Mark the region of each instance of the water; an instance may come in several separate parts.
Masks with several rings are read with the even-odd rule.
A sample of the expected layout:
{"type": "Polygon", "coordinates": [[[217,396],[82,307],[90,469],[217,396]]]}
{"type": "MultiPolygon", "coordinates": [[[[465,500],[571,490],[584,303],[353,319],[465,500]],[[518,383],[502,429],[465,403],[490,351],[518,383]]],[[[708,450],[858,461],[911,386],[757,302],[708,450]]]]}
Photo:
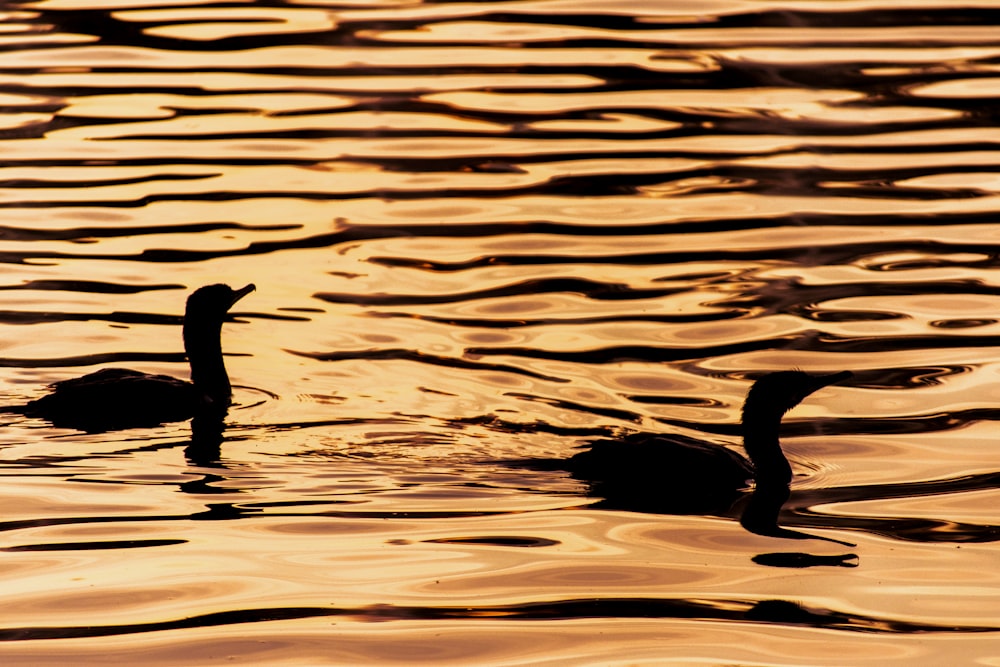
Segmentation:
{"type": "Polygon", "coordinates": [[[237,401],[219,452],[192,447],[188,424],[88,435],[9,414],[0,425],[0,654],[5,664],[455,664],[995,665],[1000,660],[997,406],[1000,400],[998,71],[1000,2],[657,2],[633,10],[608,1],[246,3],[45,0],[5,3],[0,34],[1,402],[17,405],[41,394],[46,383],[115,364],[185,377],[179,325],[186,293],[207,282],[257,283],[222,333],[237,401]],[[792,366],[811,371],[854,370],[855,378],[820,391],[789,414],[783,439],[796,474],[780,523],[826,539],[793,541],[751,534],[729,515],[673,515],[594,507],[585,485],[561,472],[511,467],[504,460],[569,456],[587,439],[634,431],[678,432],[738,448],[739,406],[752,376],[792,366]]]}

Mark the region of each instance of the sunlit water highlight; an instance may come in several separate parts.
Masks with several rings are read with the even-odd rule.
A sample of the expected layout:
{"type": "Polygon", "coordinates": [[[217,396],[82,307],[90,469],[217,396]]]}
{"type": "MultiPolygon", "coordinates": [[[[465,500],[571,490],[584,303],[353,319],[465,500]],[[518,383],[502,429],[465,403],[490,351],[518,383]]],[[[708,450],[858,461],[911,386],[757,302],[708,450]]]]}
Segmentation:
{"type": "Polygon", "coordinates": [[[185,294],[202,283],[258,284],[258,291],[240,303],[222,333],[236,400],[219,450],[193,445],[188,423],[89,435],[8,413],[0,425],[0,656],[5,664],[505,664],[989,665],[1000,655],[999,509],[1000,311],[997,99],[1000,94],[1000,4],[980,3],[646,2],[641,10],[610,2],[277,3],[44,0],[6,3],[0,12],[0,266],[3,404],[21,404],[42,394],[47,383],[113,365],[185,377],[180,325],[185,294]],[[513,460],[567,457],[590,438],[640,431],[678,432],[739,449],[739,407],[751,379],[765,370],[795,368],[818,372],[851,369],[855,378],[812,395],[785,420],[784,441],[796,475],[780,523],[831,540],[790,541],[748,533],[733,512],[674,515],[604,508],[568,473],[506,465],[513,460]]]}

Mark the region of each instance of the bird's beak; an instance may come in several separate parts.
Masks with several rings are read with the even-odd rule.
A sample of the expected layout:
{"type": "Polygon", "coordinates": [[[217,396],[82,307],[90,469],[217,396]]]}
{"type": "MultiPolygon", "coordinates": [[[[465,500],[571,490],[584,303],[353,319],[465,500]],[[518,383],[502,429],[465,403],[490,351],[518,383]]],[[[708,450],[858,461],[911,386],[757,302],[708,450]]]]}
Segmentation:
{"type": "Polygon", "coordinates": [[[255,285],[251,283],[241,288],[234,291],[234,295],[231,304],[231,306],[255,290],[255,285]]]}

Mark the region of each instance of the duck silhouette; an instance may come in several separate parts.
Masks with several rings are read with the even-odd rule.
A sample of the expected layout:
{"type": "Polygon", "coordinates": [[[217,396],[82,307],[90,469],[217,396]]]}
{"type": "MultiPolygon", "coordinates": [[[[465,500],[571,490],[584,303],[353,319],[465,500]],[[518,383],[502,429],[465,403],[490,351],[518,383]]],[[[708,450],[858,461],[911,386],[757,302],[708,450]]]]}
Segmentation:
{"type": "Polygon", "coordinates": [[[194,418],[222,420],[231,404],[231,387],[221,351],[221,326],[232,305],[256,289],[252,283],[236,290],[223,283],[200,287],[187,298],[183,327],[184,346],[191,370],[191,381],[119,368],[108,368],[77,378],[60,381],[50,385],[51,392],[28,403],[7,410],[47,420],[55,426],[95,432],[151,426],[194,418]]]}
{"type": "Polygon", "coordinates": [[[783,415],[815,391],[853,376],[849,370],[821,375],[792,370],[767,373],[753,383],[743,405],[741,425],[746,458],[731,449],[678,434],[632,433],[619,438],[591,441],[584,450],[567,459],[538,459],[521,462],[526,467],[549,470],[564,470],[588,485],[589,495],[602,498],[594,507],[669,514],[730,514],[737,500],[744,499],[753,481],[754,493],[746,507],[747,515],[744,526],[753,532],[776,535],[784,530],[777,526],[777,513],[781,506],[781,498],[787,498],[792,471],[779,443],[779,429],[783,415]]]}

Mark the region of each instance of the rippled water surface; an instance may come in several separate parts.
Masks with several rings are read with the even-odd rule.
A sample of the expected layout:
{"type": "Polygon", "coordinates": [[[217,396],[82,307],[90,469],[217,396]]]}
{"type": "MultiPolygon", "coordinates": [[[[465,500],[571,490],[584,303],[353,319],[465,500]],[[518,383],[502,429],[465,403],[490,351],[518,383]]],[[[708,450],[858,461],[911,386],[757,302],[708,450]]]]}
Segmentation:
{"type": "Polygon", "coordinates": [[[1000,148],[1000,2],[700,1],[527,0],[504,2],[77,0],[7,1],[0,9],[0,399],[15,406],[42,395],[46,384],[112,365],[188,377],[180,326],[186,294],[207,283],[257,284],[222,330],[236,397],[220,447],[201,446],[187,423],[87,434],[9,412],[0,418],[0,659],[6,664],[665,665],[1000,665],[1000,148]],[[681,433],[740,450],[740,406],[750,381],[766,370],[854,371],[854,377],[810,396],[786,418],[783,440],[796,474],[779,523],[821,539],[792,540],[752,534],[729,512],[657,513],[600,498],[568,473],[509,462],[567,457],[590,439],[639,432],[681,433]]]}

